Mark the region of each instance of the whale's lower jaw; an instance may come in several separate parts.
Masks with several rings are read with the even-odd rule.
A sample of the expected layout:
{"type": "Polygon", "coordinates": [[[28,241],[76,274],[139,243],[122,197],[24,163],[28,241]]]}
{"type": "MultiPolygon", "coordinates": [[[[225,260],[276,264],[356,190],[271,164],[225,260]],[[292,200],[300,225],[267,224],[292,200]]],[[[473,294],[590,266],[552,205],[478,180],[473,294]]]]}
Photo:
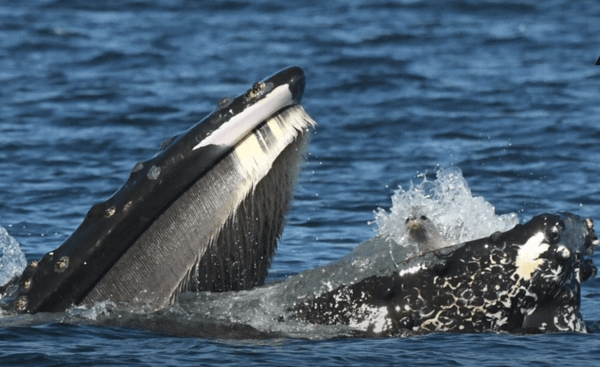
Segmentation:
{"type": "Polygon", "coordinates": [[[348,325],[360,331],[380,335],[404,335],[408,333],[445,332],[485,332],[494,331],[518,333],[536,333],[552,331],[585,332],[585,327],[580,310],[580,283],[597,273],[591,259],[585,259],[585,255],[592,255],[598,243],[592,221],[567,213],[537,215],[530,222],[503,233],[496,233],[489,237],[438,250],[398,264],[398,271],[386,276],[372,276],[352,284],[343,286],[299,303],[292,310],[293,318],[317,324],[336,325],[348,325]]]}
{"type": "MultiPolygon", "coordinates": [[[[104,269],[87,274],[86,282],[94,275],[96,280],[87,290],[78,288],[78,277],[65,278],[54,292],[31,292],[47,283],[52,284],[61,273],[56,261],[57,254],[68,260],[69,269],[85,272],[86,268],[94,269],[95,261],[103,259],[101,254],[83,261],[67,256],[75,252],[64,245],[44,257],[41,261],[30,264],[21,277],[18,290],[2,301],[4,308],[22,312],[51,312],[62,311],[74,304],[91,305],[106,300],[129,307],[141,306],[146,310],[162,309],[172,303],[180,291],[227,291],[248,289],[264,283],[269,265],[284,227],[285,217],[290,207],[294,188],[309,139],[309,133],[315,123],[300,105],[293,105],[280,111],[251,132],[172,202],[147,226],[140,233],[119,258],[104,269]]],[[[94,237],[89,235],[88,242],[75,247],[79,250],[94,246],[94,237]]],[[[81,228],[90,224],[89,214],[81,228]]],[[[152,200],[152,195],[141,200],[152,200]]]]}
{"type": "Polygon", "coordinates": [[[284,227],[286,215],[292,202],[293,191],[309,138],[308,130],[315,124],[300,105],[296,105],[281,112],[267,121],[251,134],[209,172],[191,187],[154,222],[84,298],[83,303],[88,305],[108,299],[116,303],[136,303],[149,304],[153,310],[167,306],[180,291],[234,291],[248,289],[264,283],[269,265],[284,227]]]}

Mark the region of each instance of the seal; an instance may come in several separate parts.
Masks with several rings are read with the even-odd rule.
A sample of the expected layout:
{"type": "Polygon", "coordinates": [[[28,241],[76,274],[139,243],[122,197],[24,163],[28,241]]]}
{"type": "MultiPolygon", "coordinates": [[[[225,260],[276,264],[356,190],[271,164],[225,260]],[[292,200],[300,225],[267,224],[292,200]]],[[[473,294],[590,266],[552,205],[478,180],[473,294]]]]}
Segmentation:
{"type": "Polygon", "coordinates": [[[440,233],[432,221],[425,215],[418,216],[411,216],[407,218],[405,222],[408,238],[410,242],[416,245],[421,255],[422,254],[448,246],[450,244],[440,233]]]}

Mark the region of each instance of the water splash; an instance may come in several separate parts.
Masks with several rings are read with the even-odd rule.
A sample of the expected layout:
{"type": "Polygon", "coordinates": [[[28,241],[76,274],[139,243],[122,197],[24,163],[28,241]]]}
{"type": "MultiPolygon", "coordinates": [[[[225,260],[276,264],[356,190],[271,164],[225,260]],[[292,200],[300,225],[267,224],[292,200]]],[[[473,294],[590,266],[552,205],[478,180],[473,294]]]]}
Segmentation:
{"type": "Polygon", "coordinates": [[[425,176],[420,184],[411,186],[409,190],[398,189],[392,198],[393,205],[389,213],[380,208],[376,213],[376,222],[379,227],[379,234],[358,246],[350,253],[339,260],[319,268],[308,270],[288,278],[284,282],[270,284],[262,287],[242,292],[186,294],[180,296],[178,307],[186,311],[193,318],[198,316],[230,323],[250,325],[260,331],[280,333],[284,335],[318,339],[351,334],[353,330],[363,329],[363,324],[326,326],[309,324],[296,321],[289,315],[289,309],[299,302],[305,301],[344,285],[352,284],[371,276],[384,276],[396,271],[401,273],[415,271],[416,267],[398,263],[417,255],[407,246],[398,246],[394,244],[410,245],[406,238],[406,217],[426,214],[449,244],[485,237],[496,231],[507,231],[519,222],[516,214],[497,216],[493,206],[481,197],[474,198],[459,168],[438,170],[436,180],[430,182],[425,176]],[[279,322],[281,316],[286,322],[279,322]]]}
{"type": "Polygon", "coordinates": [[[25,256],[21,250],[18,242],[11,236],[10,236],[5,228],[0,227],[0,248],[2,251],[2,255],[0,258],[0,286],[5,284],[14,277],[20,275],[24,270],[27,264],[25,256]]]}
{"type": "Polygon", "coordinates": [[[519,221],[517,214],[496,215],[494,207],[482,197],[474,197],[460,169],[455,166],[447,169],[441,168],[436,172],[436,180],[430,182],[424,174],[423,181],[417,185],[412,184],[408,190],[404,190],[400,185],[392,197],[392,206],[389,212],[380,208],[375,212],[375,221],[370,223],[377,223],[379,235],[405,246],[410,245],[405,224],[407,218],[425,215],[433,222],[442,236],[450,244],[458,243],[488,236],[495,231],[505,231],[514,227],[519,221]]]}
{"type": "MultiPolygon", "coordinates": [[[[416,270],[415,263],[400,263],[416,255],[407,247],[406,217],[426,215],[449,243],[457,243],[488,236],[493,232],[508,230],[519,222],[516,214],[497,216],[493,206],[481,197],[474,198],[459,168],[437,170],[435,181],[430,181],[424,176],[422,182],[404,191],[401,186],[392,197],[392,207],[388,212],[380,208],[375,214],[375,221],[380,231],[375,237],[359,245],[350,253],[339,260],[324,266],[291,276],[284,281],[245,291],[220,293],[203,292],[199,293],[184,293],[178,296],[178,303],[161,312],[146,314],[143,310],[121,309],[109,301],[100,303],[89,309],[75,307],[67,312],[64,321],[76,323],[93,323],[129,326],[134,325],[156,325],[158,331],[169,332],[160,328],[160,324],[179,325],[184,329],[190,325],[197,325],[200,331],[208,325],[215,325],[223,330],[236,331],[236,325],[248,325],[260,332],[303,338],[320,339],[353,335],[355,331],[367,328],[365,322],[346,325],[317,325],[300,321],[294,319],[291,309],[300,302],[304,302],[341,286],[355,283],[372,276],[385,276],[395,272],[411,272],[416,270]]],[[[0,244],[9,243],[4,239],[0,244]]]]}

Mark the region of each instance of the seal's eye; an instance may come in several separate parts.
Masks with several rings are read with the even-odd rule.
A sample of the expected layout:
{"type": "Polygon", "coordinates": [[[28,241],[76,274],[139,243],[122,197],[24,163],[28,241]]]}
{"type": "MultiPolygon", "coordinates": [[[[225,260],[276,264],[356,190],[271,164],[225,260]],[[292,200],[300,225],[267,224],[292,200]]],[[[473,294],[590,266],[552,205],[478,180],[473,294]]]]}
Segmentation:
{"type": "Polygon", "coordinates": [[[421,220],[426,221],[429,219],[424,215],[423,214],[420,218],[421,220]]]}
{"type": "Polygon", "coordinates": [[[405,223],[408,223],[410,220],[409,216],[408,218],[407,216],[405,223]]]}

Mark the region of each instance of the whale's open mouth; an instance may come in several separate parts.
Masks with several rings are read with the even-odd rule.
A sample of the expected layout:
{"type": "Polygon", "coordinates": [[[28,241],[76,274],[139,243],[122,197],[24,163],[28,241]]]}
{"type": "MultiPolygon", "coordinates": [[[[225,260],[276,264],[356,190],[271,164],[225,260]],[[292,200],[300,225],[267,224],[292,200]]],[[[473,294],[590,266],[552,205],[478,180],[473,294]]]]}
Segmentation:
{"type": "Polygon", "coordinates": [[[180,291],[187,289],[221,291],[247,289],[263,283],[289,208],[299,168],[308,140],[308,132],[315,124],[300,105],[305,83],[304,72],[293,66],[255,84],[247,92],[233,99],[222,98],[214,112],[182,134],[167,140],[153,158],[135,165],[127,182],[107,201],[93,206],[80,226],[60,247],[28,266],[8,297],[3,300],[4,307],[21,312],[61,311],[73,304],[90,304],[107,299],[117,303],[142,304],[156,310],[167,306],[180,291]]]}

